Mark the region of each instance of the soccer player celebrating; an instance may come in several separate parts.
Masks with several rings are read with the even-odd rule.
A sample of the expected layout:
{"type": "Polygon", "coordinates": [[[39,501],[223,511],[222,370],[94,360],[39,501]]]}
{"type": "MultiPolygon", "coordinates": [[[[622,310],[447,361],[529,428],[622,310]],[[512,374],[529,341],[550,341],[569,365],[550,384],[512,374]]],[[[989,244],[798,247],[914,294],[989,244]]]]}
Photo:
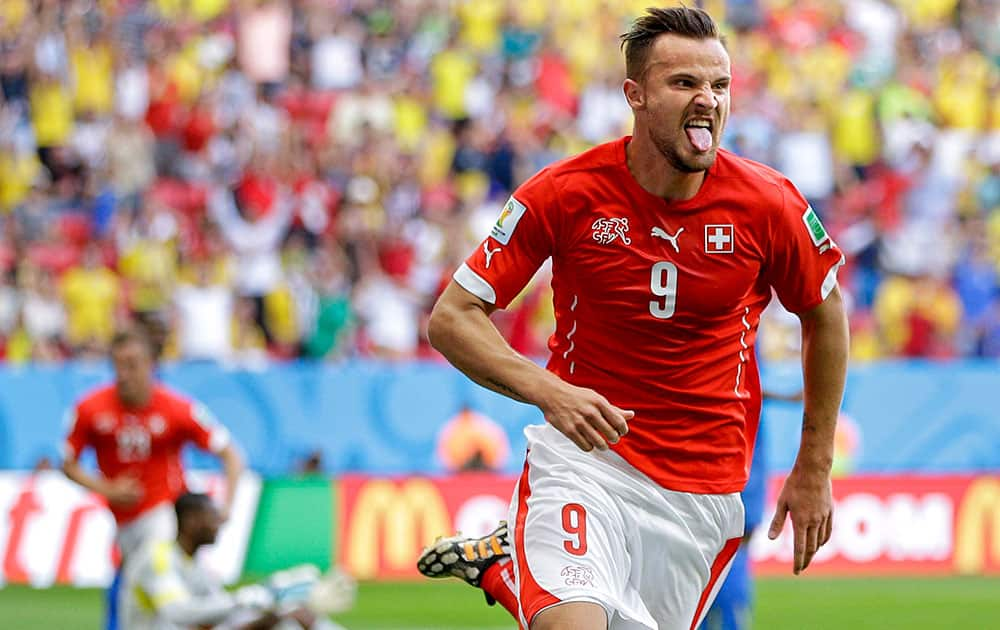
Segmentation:
{"type": "Polygon", "coordinates": [[[476,383],[540,408],[547,423],[527,428],[528,454],[510,509],[511,545],[504,526],[479,542],[447,538],[422,555],[419,568],[430,576],[458,575],[488,592],[531,630],[624,628],[687,629],[698,627],[743,535],[744,519],[739,493],[745,485],[760,406],[760,384],[753,348],[760,314],[775,291],[782,304],[802,320],[804,413],[800,450],[780,495],[769,535],[776,537],[790,514],[794,533],[794,573],[802,571],[831,534],[832,512],[830,473],[834,428],[846,376],[847,322],[835,277],[843,256],[803,197],[781,173],[718,148],[730,108],[730,59],[715,22],[701,9],[649,9],[622,38],[626,61],[625,97],[634,114],[634,134],[542,169],[514,192],[487,238],[460,267],[435,306],[428,329],[432,344],[476,383]],[[488,319],[493,310],[506,307],[545,260],[551,256],[556,329],[548,344],[552,354],[545,369],[513,351],[488,319]]]}
{"type": "MultiPolygon", "coordinates": [[[[224,514],[228,515],[243,467],[242,459],[228,432],[201,404],[192,402],[156,382],[154,375],[154,351],[148,337],[136,328],[116,333],[111,343],[110,353],[115,373],[115,383],[100,388],[85,396],[69,413],[69,433],[65,441],[62,468],[67,477],[106,499],[117,524],[116,539],[124,564],[139,546],[150,539],[172,539],[177,531],[173,503],[186,489],[181,460],[182,449],[188,442],[221,458],[227,481],[227,493],[224,514]],[[95,450],[99,473],[88,472],[79,462],[79,456],[87,446],[95,450]]],[[[108,593],[108,628],[115,628],[119,572],[108,593]]]]}

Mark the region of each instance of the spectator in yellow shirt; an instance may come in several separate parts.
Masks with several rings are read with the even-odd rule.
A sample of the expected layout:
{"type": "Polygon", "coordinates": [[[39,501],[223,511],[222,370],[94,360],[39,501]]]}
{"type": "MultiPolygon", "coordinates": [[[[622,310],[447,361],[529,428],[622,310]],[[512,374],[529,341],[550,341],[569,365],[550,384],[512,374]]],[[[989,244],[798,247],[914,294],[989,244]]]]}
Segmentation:
{"type": "Polygon", "coordinates": [[[843,162],[856,167],[868,166],[878,158],[880,147],[880,139],[875,114],[875,99],[871,92],[862,88],[855,88],[844,93],[837,102],[834,114],[832,139],[835,153],[843,162]]]}
{"type": "Polygon", "coordinates": [[[73,106],[69,91],[56,76],[41,73],[35,76],[30,91],[30,113],[37,146],[43,148],[64,146],[73,130],[74,122],[73,106]]]}
{"type": "Polygon", "coordinates": [[[989,91],[992,75],[996,75],[996,69],[991,67],[990,61],[976,51],[968,51],[953,58],[942,60],[939,69],[939,76],[934,95],[934,100],[942,126],[957,129],[980,131],[987,127],[990,113],[989,91]]]}
{"type": "Polygon", "coordinates": [[[462,48],[452,47],[437,54],[431,63],[430,69],[433,85],[433,102],[438,112],[445,117],[453,120],[462,118],[466,116],[465,97],[466,87],[475,75],[476,69],[476,63],[471,54],[462,48]]]}
{"type": "Polygon", "coordinates": [[[211,20],[219,16],[228,7],[228,0],[155,0],[154,4],[159,14],[167,20],[172,21],[181,18],[193,18],[201,22],[211,20]]]}
{"type": "Polygon", "coordinates": [[[128,286],[128,304],[132,313],[153,313],[161,311],[169,307],[177,273],[177,253],[175,245],[177,226],[171,210],[152,200],[143,205],[136,223],[143,226],[128,242],[119,244],[118,270],[121,278],[128,286]]]}
{"type": "Polygon", "coordinates": [[[111,110],[114,98],[113,57],[110,42],[106,36],[85,34],[81,25],[69,30],[70,40],[69,60],[75,109],[79,113],[108,114],[111,110]]]}
{"type": "Polygon", "coordinates": [[[0,143],[0,211],[8,212],[20,204],[28,197],[33,183],[39,175],[40,167],[37,157],[32,152],[18,151],[14,147],[0,143]]]}
{"type": "Polygon", "coordinates": [[[81,262],[67,271],[60,280],[60,287],[66,305],[68,321],[68,340],[71,346],[77,348],[83,347],[96,350],[105,348],[114,332],[116,310],[120,297],[120,282],[116,273],[102,264],[100,245],[92,243],[84,250],[81,262]]]}

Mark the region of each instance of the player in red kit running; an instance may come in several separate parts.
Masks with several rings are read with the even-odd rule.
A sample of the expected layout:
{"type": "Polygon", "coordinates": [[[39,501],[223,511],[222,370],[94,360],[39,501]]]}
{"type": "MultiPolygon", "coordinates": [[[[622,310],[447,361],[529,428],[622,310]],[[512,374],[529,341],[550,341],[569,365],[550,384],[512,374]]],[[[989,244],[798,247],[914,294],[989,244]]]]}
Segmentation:
{"type": "Polygon", "coordinates": [[[547,423],[527,428],[528,454],[509,512],[510,542],[504,528],[479,541],[447,539],[421,556],[420,569],[430,576],[459,575],[505,605],[526,629],[688,629],[697,627],[722,580],[743,533],[744,512],[738,494],[746,483],[762,395],[753,349],[759,318],[773,292],[802,322],[805,408],[800,452],[781,492],[771,534],[776,536],[790,513],[795,535],[794,573],[800,572],[830,535],[832,512],[830,473],[834,428],[847,370],[847,323],[835,277],[843,256],[801,194],[781,173],[718,148],[729,111],[730,60],[714,21],[701,9],[651,9],[622,37],[626,60],[625,96],[634,113],[634,134],[543,169],[514,192],[491,233],[458,270],[436,305],[428,328],[431,341],[457,368],[485,387],[539,407],[547,423]],[[551,257],[556,329],[548,343],[551,355],[545,370],[513,351],[488,319],[493,310],[506,307],[547,258],[551,257]]]}
{"type": "MultiPolygon", "coordinates": [[[[188,443],[216,454],[221,459],[227,480],[227,495],[223,513],[228,515],[243,466],[242,460],[225,427],[219,424],[203,405],[188,400],[155,381],[153,349],[149,339],[136,329],[117,333],[112,341],[110,353],[115,373],[115,382],[87,394],[69,413],[69,432],[64,445],[63,472],[73,481],[106,498],[117,524],[116,539],[124,563],[144,542],[154,539],[172,540],[176,535],[176,519],[172,508],[176,499],[187,491],[181,460],[182,449],[188,443]],[[87,446],[95,450],[99,473],[88,472],[77,460],[87,446]]],[[[110,597],[109,626],[114,627],[115,591],[114,585],[110,597]]]]}

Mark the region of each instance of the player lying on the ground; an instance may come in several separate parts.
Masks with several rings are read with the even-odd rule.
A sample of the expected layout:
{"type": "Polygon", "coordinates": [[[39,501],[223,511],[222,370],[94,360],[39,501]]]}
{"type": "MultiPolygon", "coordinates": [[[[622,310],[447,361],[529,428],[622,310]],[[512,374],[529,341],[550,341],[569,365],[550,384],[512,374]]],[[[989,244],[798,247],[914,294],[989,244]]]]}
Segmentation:
{"type": "Polygon", "coordinates": [[[335,571],[323,578],[315,567],[306,565],[276,573],[263,583],[247,585],[230,593],[208,572],[200,568],[194,557],[200,547],[214,543],[221,523],[219,511],[207,495],[190,493],[180,496],[175,505],[178,524],[176,540],[151,541],[141,548],[132,562],[125,566],[122,613],[122,630],[180,630],[194,627],[221,630],[344,630],[340,626],[326,619],[325,615],[346,610],[353,604],[356,586],[352,578],[335,571]]]}

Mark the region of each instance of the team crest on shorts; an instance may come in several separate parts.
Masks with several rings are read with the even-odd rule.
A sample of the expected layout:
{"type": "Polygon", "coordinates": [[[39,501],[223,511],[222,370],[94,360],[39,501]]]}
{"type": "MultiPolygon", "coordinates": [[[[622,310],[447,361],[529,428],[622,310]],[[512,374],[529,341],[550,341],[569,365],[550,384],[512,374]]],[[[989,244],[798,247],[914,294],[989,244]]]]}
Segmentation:
{"type": "Polygon", "coordinates": [[[568,586],[586,586],[593,587],[594,574],[592,569],[588,567],[569,565],[562,569],[560,576],[565,578],[565,584],[568,586]]]}
{"type": "Polygon", "coordinates": [[[592,238],[599,243],[604,244],[609,244],[620,238],[625,245],[630,245],[632,241],[627,235],[629,229],[628,218],[600,218],[594,221],[592,225],[593,232],[592,238]]]}

